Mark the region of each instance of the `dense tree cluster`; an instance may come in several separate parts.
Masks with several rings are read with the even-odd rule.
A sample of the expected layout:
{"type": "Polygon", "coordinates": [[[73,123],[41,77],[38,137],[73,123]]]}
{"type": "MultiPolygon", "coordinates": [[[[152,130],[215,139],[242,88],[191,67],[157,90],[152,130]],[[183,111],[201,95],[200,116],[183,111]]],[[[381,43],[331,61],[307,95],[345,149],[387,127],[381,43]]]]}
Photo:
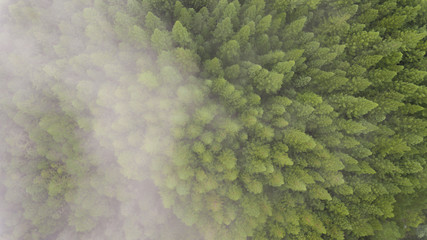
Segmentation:
{"type": "Polygon", "coordinates": [[[427,239],[427,142],[423,140],[427,135],[427,4],[425,0],[181,0],[104,0],[40,1],[20,0],[9,4],[0,19],[0,52],[1,130],[0,149],[0,239],[243,239],[263,240],[272,239],[427,239]]]}

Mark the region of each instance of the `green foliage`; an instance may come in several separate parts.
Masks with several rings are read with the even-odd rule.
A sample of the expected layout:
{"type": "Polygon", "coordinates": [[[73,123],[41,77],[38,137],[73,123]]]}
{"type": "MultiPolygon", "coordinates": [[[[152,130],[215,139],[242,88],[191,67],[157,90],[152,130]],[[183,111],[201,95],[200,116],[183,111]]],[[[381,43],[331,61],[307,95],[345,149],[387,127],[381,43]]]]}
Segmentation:
{"type": "Polygon", "coordinates": [[[331,103],[339,110],[341,109],[345,109],[344,111],[347,117],[352,118],[352,117],[357,118],[358,118],[366,114],[378,106],[378,104],[376,103],[363,98],[359,98],[351,96],[346,95],[342,95],[340,96],[334,96],[330,98],[331,103]]]}
{"type": "Polygon", "coordinates": [[[224,62],[229,64],[237,62],[240,56],[240,47],[239,43],[235,40],[231,40],[221,45],[221,47],[219,49],[219,53],[220,59],[224,62]]]}
{"type": "Polygon", "coordinates": [[[427,135],[426,106],[427,47],[426,43],[427,3],[423,0],[348,1],[290,0],[215,1],[211,0],[83,1],[22,1],[15,3],[5,2],[0,19],[0,78],[0,132],[0,239],[341,239],[426,239],[427,172],[425,139],[427,135]]]}
{"type": "Polygon", "coordinates": [[[165,51],[170,50],[172,46],[171,43],[171,37],[169,32],[163,31],[160,30],[156,28],[153,33],[151,37],[151,43],[152,47],[160,53],[161,51],[165,51]]]}
{"type": "Polygon", "coordinates": [[[172,36],[173,40],[183,47],[188,46],[191,42],[192,41],[189,33],[185,27],[178,21],[176,21],[172,29],[172,36]]]}
{"type": "Polygon", "coordinates": [[[313,149],[316,145],[315,141],[308,135],[298,130],[294,129],[290,130],[285,133],[285,140],[288,145],[293,148],[294,148],[296,152],[304,152],[313,149]]]}
{"type": "Polygon", "coordinates": [[[228,17],[219,22],[216,28],[213,33],[213,36],[214,34],[216,40],[221,43],[224,42],[226,42],[233,34],[233,27],[231,21],[232,20],[228,17]]]}
{"type": "Polygon", "coordinates": [[[282,84],[284,75],[279,73],[274,72],[270,72],[267,70],[258,65],[251,66],[248,71],[249,75],[249,76],[253,82],[254,85],[258,90],[263,91],[267,93],[273,93],[277,92],[280,88],[282,84]]]}

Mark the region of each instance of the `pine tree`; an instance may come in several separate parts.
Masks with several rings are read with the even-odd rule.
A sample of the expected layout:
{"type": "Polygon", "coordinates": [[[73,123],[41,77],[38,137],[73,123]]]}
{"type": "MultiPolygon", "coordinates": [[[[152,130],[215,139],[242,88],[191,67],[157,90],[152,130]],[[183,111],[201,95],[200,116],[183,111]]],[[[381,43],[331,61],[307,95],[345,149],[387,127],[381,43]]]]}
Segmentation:
{"type": "Polygon", "coordinates": [[[185,27],[178,21],[176,21],[172,29],[172,36],[173,40],[183,47],[189,46],[189,45],[192,41],[189,33],[185,27]]]}

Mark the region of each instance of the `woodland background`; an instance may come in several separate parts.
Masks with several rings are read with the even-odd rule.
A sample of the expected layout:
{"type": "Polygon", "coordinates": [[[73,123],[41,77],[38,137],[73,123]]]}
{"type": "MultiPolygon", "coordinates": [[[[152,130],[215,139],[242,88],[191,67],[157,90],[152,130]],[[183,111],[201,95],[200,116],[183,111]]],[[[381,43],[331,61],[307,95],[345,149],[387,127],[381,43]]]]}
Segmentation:
{"type": "Polygon", "coordinates": [[[127,240],[150,239],[221,239],[225,240],[300,239],[427,239],[427,165],[426,161],[427,109],[427,0],[185,0],[181,1],[163,0],[28,0],[4,1],[0,6],[0,240],[53,239],[123,239],[127,240]]]}

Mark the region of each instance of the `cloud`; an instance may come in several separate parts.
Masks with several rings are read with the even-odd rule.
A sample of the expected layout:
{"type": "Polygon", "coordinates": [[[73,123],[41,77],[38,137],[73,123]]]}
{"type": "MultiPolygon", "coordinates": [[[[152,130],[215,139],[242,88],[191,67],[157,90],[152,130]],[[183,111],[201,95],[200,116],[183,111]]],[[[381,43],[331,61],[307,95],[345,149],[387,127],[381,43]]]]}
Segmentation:
{"type": "Polygon", "coordinates": [[[136,28],[139,19],[120,4],[108,6],[102,4],[94,6],[76,1],[43,1],[35,3],[25,1],[9,2],[3,0],[0,4],[0,26],[0,74],[2,80],[1,114],[9,126],[1,129],[1,137],[6,139],[8,149],[3,149],[1,169],[5,174],[1,179],[2,188],[0,204],[18,210],[12,213],[6,209],[0,210],[0,218],[13,217],[16,221],[6,222],[0,221],[0,236],[9,239],[24,239],[29,236],[50,239],[195,239],[197,234],[178,220],[171,210],[163,207],[157,188],[151,179],[160,179],[152,170],[161,167],[166,168],[168,163],[165,159],[173,150],[172,129],[174,125],[169,117],[185,110],[184,104],[178,101],[175,90],[186,85],[188,76],[171,62],[163,61],[160,66],[157,62],[159,57],[149,47],[149,43],[136,44],[127,34],[132,33],[120,27],[136,28]],[[123,22],[132,24],[118,26],[123,22]]]}

